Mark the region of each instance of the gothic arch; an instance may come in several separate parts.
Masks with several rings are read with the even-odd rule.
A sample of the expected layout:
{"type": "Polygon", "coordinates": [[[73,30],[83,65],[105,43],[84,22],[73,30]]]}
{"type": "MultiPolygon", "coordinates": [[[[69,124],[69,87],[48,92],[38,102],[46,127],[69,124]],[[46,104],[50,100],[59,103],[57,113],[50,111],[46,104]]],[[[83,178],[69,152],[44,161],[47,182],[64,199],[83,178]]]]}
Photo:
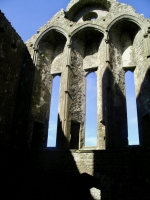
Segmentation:
{"type": "Polygon", "coordinates": [[[50,27],[48,28],[40,34],[40,35],[37,39],[34,46],[35,49],[38,48],[40,42],[46,34],[48,34],[50,31],[55,30],[57,32],[62,33],[60,34],[64,35],[64,38],[65,36],[68,41],[69,36],[68,38],[68,33],[62,28],[55,26],[52,27],[50,27]]]}
{"type": "Polygon", "coordinates": [[[103,27],[96,25],[88,23],[86,24],[85,24],[81,26],[76,29],[70,34],[71,36],[72,37],[73,37],[81,31],[82,31],[87,28],[98,31],[99,32],[103,34],[104,36],[105,32],[105,31],[103,27]]]}
{"type": "Polygon", "coordinates": [[[105,1],[97,0],[99,1],[95,0],[91,1],[92,0],[82,1],[77,0],[72,2],[68,5],[66,15],[67,19],[69,19],[71,21],[78,21],[82,16],[83,18],[83,15],[91,11],[92,11],[91,8],[92,6],[95,11],[97,10],[98,12],[98,10],[109,12],[111,5],[110,1],[104,0],[105,1]]]}
{"type": "MultiPolygon", "coordinates": [[[[49,28],[40,34],[40,35],[36,41],[34,46],[35,50],[35,57],[36,68],[35,77],[39,77],[34,79],[34,84],[36,85],[36,89],[34,93],[38,92],[37,98],[38,99],[34,100],[34,104],[40,104],[38,109],[35,110],[35,118],[41,118],[40,120],[43,124],[44,128],[43,129],[43,133],[46,137],[47,139],[48,129],[48,123],[51,111],[50,108],[52,96],[52,89],[53,77],[61,74],[66,65],[65,61],[66,49],[66,45],[68,41],[68,33],[61,28],[54,26],[50,28],[49,28]],[[43,74],[40,74],[40,70],[41,70],[43,74]],[[46,118],[43,117],[46,116],[46,118]]],[[[60,95],[63,95],[63,92],[60,92],[60,95]]],[[[61,113],[63,112],[59,110],[59,115],[60,115],[60,111],[61,113]]],[[[60,89],[61,87],[61,82],[60,84],[60,89]]],[[[58,104],[60,105],[58,107],[63,105],[58,104]]],[[[62,81],[64,80],[60,80],[60,82],[62,81]]],[[[62,91],[62,89],[59,90],[62,91]]],[[[58,122],[59,124],[59,119],[58,122]]]]}
{"type": "Polygon", "coordinates": [[[120,16],[116,18],[112,21],[111,22],[107,27],[107,30],[110,31],[113,26],[122,20],[125,20],[130,21],[134,23],[139,26],[140,30],[141,28],[144,35],[146,33],[146,29],[145,25],[141,20],[140,18],[130,15],[124,14],[122,15],[120,15],[120,16]]]}

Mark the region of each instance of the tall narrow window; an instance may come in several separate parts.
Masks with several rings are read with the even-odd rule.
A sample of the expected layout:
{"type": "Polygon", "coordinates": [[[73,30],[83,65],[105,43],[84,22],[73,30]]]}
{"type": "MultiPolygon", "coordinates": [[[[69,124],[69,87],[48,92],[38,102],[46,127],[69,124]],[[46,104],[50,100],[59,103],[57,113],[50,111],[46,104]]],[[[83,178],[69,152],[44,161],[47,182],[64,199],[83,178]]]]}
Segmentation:
{"type": "Polygon", "coordinates": [[[138,145],[139,143],[138,123],[137,118],[137,114],[136,97],[135,93],[134,78],[134,74],[132,72],[128,71],[125,73],[125,77],[126,93],[126,99],[127,109],[128,127],[128,137],[129,145],[138,145]]]}
{"type": "Polygon", "coordinates": [[[58,117],[58,113],[59,97],[60,80],[60,76],[56,76],[53,80],[52,89],[51,99],[50,112],[49,123],[48,134],[48,138],[47,147],[56,147],[56,141],[57,129],[58,117]]]}
{"type": "Polygon", "coordinates": [[[90,73],[86,78],[86,112],[85,129],[85,146],[96,146],[97,144],[97,83],[96,74],[94,73],[90,73]]]}

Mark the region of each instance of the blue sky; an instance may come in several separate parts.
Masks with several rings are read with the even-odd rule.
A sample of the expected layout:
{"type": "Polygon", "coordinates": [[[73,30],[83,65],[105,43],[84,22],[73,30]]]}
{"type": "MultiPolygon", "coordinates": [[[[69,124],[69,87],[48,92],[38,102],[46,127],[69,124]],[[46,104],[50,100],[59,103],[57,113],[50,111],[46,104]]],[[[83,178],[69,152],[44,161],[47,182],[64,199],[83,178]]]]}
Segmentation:
{"type": "Polygon", "coordinates": [[[86,78],[86,111],[85,128],[85,145],[88,146],[88,145],[92,146],[96,146],[97,144],[97,99],[97,77],[95,73],[90,73],[86,78]]]}
{"type": "Polygon", "coordinates": [[[56,145],[56,134],[57,126],[58,112],[59,100],[59,96],[60,80],[60,76],[56,76],[53,80],[52,89],[52,94],[50,110],[49,124],[49,128],[48,133],[49,131],[47,145],[51,147],[55,147],[56,145]]]}
{"type": "MultiPolygon", "coordinates": [[[[34,34],[35,34],[38,29],[42,26],[57,12],[62,8],[65,9],[70,0],[0,0],[0,8],[5,14],[5,15],[12,25],[17,31],[24,41],[25,41],[30,38],[34,34]]],[[[129,4],[134,7],[139,14],[144,14],[145,17],[150,18],[150,0],[119,0],[119,2],[129,4]]]]}
{"type": "MultiPolygon", "coordinates": [[[[50,20],[52,16],[58,12],[61,8],[65,9],[70,0],[0,0],[0,8],[7,18],[11,23],[23,40],[26,41],[32,37],[32,35],[36,34],[36,31],[48,21],[50,20]]],[[[149,18],[150,18],[150,0],[119,0],[120,3],[125,3],[130,5],[140,14],[144,14],[144,17],[149,18]]],[[[88,135],[90,135],[87,141],[87,145],[94,145],[96,140],[95,136],[90,134],[88,135]]],[[[131,93],[133,93],[134,87],[133,89],[129,91],[129,95],[131,98],[129,106],[132,108],[133,105],[135,105],[134,100],[132,103],[132,97],[131,93]]],[[[134,135],[132,135],[130,144],[134,144],[137,143],[137,139],[134,138],[134,135]]],[[[131,116],[132,120],[129,121],[132,122],[132,129],[135,130],[134,125],[135,125],[135,121],[133,116],[131,116]]],[[[53,141],[53,136],[51,135],[49,140],[53,141]]],[[[92,79],[91,77],[91,83],[92,81],[93,77],[92,79]]],[[[51,145],[53,146],[55,142],[51,145]]],[[[129,110],[131,110],[130,107],[129,110]]]]}

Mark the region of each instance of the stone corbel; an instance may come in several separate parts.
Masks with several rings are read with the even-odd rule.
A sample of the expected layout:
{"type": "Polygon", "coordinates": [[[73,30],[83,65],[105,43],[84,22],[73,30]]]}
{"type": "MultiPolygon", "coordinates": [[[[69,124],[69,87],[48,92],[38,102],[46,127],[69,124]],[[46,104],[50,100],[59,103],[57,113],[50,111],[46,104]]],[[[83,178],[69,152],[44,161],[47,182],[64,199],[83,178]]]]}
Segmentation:
{"type": "Polygon", "coordinates": [[[106,35],[105,40],[106,44],[110,43],[109,42],[109,32],[106,28],[106,33],[105,37],[106,35]]]}
{"type": "Polygon", "coordinates": [[[71,54],[70,56],[72,42],[71,37],[71,35],[69,35],[67,43],[67,58],[66,67],[70,68],[68,67],[70,67],[71,58],[71,54]]]}
{"type": "Polygon", "coordinates": [[[106,63],[110,63],[109,49],[109,33],[107,29],[106,31],[106,35],[105,39],[106,45],[106,63]]]}
{"type": "Polygon", "coordinates": [[[71,48],[72,41],[71,36],[71,34],[68,35],[67,46],[69,48],[71,48]]]}
{"type": "Polygon", "coordinates": [[[35,48],[33,48],[35,52],[39,52],[39,48],[33,47],[35,48]]]}
{"type": "Polygon", "coordinates": [[[38,54],[39,52],[39,48],[35,47],[33,47],[34,52],[33,57],[33,62],[35,66],[36,66],[38,54]]]}

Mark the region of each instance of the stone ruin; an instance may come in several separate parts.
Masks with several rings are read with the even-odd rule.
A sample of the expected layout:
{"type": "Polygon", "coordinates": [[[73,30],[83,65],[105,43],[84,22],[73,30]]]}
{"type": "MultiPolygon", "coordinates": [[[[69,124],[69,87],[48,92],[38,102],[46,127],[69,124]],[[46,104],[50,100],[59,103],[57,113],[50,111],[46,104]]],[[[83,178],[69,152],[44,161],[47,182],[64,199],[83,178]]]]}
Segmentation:
{"type": "Polygon", "coordinates": [[[66,11],[62,10],[37,31],[35,35],[24,44],[22,40],[2,13],[0,11],[0,61],[1,65],[0,74],[0,122],[1,126],[0,135],[0,144],[2,156],[1,168],[4,191],[10,190],[11,197],[16,195],[22,199],[60,199],[70,199],[75,197],[79,199],[118,199],[149,199],[150,175],[150,163],[149,159],[150,153],[150,74],[150,20],[139,14],[129,5],[119,3],[115,0],[71,0],[67,7],[66,11]],[[86,78],[90,72],[96,73],[97,83],[97,147],[85,147],[86,83],[86,78]],[[125,74],[128,71],[134,72],[139,132],[139,145],[133,146],[128,145],[128,131],[125,86],[125,74]],[[57,130],[56,148],[47,148],[48,126],[50,112],[51,96],[53,79],[57,75],[61,77],[60,82],[60,87],[57,130]],[[94,188],[91,197],[88,189],[93,187],[98,188],[101,192],[101,198],[98,190],[98,194],[94,188]]]}
{"type": "MultiPolygon", "coordinates": [[[[37,34],[32,37],[26,44],[35,64],[35,71],[31,111],[31,119],[32,119],[30,136],[36,130],[36,126],[40,127],[39,131],[45,139],[41,140],[41,144],[35,144],[43,147],[42,148],[46,147],[51,96],[51,91],[53,79],[56,75],[61,76],[59,107],[59,113],[56,148],[63,149],[80,149],[84,148],[85,127],[85,100],[86,76],[91,72],[95,72],[97,79],[97,145],[96,149],[115,149],[126,148],[128,145],[127,120],[125,85],[125,72],[129,70],[133,72],[134,76],[136,91],[139,133],[140,145],[143,147],[149,147],[150,143],[149,133],[150,129],[150,124],[146,122],[149,118],[149,97],[150,91],[147,86],[149,81],[147,74],[149,66],[149,20],[136,13],[134,9],[130,6],[113,1],[71,1],[67,7],[66,11],[62,10],[55,15],[48,23],[38,30],[37,34]]],[[[37,137],[37,130],[34,136],[37,137]]]]}

